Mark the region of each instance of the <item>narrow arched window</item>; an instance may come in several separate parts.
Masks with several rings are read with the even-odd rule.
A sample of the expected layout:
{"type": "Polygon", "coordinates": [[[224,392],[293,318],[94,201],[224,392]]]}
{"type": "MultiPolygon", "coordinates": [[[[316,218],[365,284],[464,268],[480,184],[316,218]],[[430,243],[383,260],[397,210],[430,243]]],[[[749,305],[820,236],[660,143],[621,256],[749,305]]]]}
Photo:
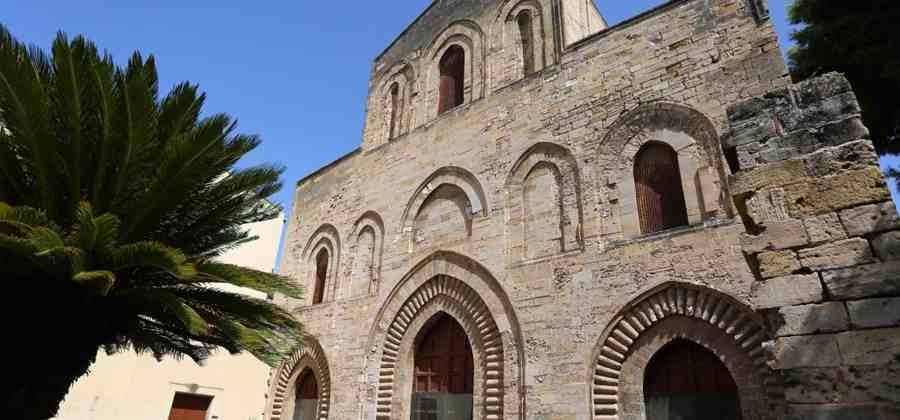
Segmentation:
{"type": "Polygon", "coordinates": [[[302,372],[297,381],[294,409],[292,420],[317,420],[318,402],[319,393],[318,388],[318,384],[312,371],[308,369],[302,372]]]}
{"type": "Polygon", "coordinates": [[[439,95],[438,114],[443,113],[462,104],[464,100],[465,58],[465,53],[461,46],[456,45],[449,47],[440,60],[439,64],[440,78],[439,95]]]}
{"type": "Polygon", "coordinates": [[[402,115],[402,105],[400,95],[400,89],[399,84],[395,82],[392,85],[390,89],[390,105],[391,109],[390,114],[389,138],[394,138],[399,135],[400,127],[400,119],[402,115]]]}
{"type": "Polygon", "coordinates": [[[323,302],[329,262],[329,255],[327,250],[323,249],[317,254],[316,261],[316,271],[315,284],[312,304],[319,304],[323,302]]]}
{"type": "Polygon", "coordinates": [[[535,68],[534,63],[534,43],[532,21],[532,16],[530,10],[522,10],[516,18],[518,26],[522,45],[522,51],[524,71],[524,75],[526,76],[534,72],[535,68]]]}
{"type": "Polygon", "coordinates": [[[412,413],[412,420],[441,419],[472,419],[474,367],[471,345],[462,327],[449,315],[441,315],[420,339],[416,348],[412,413]]]}
{"type": "Polygon", "coordinates": [[[677,154],[674,149],[664,143],[652,142],[644,146],[636,157],[634,172],[636,191],[637,205],[642,233],[647,234],[688,224],[688,219],[677,154]]]}
{"type": "Polygon", "coordinates": [[[687,340],[677,340],[660,350],[651,360],[645,372],[644,385],[644,395],[647,419],[662,420],[689,419],[741,419],[741,412],[737,386],[730,373],[718,357],[701,346],[687,340]]]}

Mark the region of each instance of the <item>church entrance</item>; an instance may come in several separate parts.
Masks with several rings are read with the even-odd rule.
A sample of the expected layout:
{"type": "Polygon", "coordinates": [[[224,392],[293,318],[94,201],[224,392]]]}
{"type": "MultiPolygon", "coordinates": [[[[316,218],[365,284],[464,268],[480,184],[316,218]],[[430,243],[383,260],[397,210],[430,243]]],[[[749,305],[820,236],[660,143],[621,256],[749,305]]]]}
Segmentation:
{"type": "Polygon", "coordinates": [[[646,370],[644,381],[644,390],[647,420],[701,420],[718,419],[741,420],[741,413],[737,387],[729,371],[715,355],[698,344],[685,340],[677,340],[663,348],[652,358],[646,370]]]}
{"type": "Polygon", "coordinates": [[[451,316],[441,315],[422,337],[416,349],[415,358],[415,377],[412,406],[412,420],[472,420],[473,394],[473,354],[469,340],[461,326],[451,316]]]}
{"type": "Polygon", "coordinates": [[[317,382],[313,373],[310,369],[306,369],[299,377],[297,383],[293,420],[313,420],[317,419],[318,403],[318,397],[319,395],[317,382]]]}

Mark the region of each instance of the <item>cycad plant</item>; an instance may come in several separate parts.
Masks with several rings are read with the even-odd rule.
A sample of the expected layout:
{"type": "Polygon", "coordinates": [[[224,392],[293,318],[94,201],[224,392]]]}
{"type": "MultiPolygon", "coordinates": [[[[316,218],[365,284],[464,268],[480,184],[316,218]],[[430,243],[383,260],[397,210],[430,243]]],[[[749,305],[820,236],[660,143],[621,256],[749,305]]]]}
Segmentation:
{"type": "Polygon", "coordinates": [[[49,56],[37,48],[27,48],[0,25],[0,278],[5,289],[2,316],[7,367],[0,376],[5,418],[45,419],[53,416],[72,383],[88,372],[98,350],[147,352],[157,357],[188,357],[200,362],[216,347],[235,352],[247,350],[265,361],[275,362],[286,348],[301,339],[301,327],[289,313],[268,301],[224,291],[223,283],[299,298],[301,291],[284,277],[216,262],[221,253],[253,239],[242,226],[278,217],[281,210],[266,199],[280,189],[281,168],[267,165],[236,170],[235,163],[259,144],[259,138],[235,133],[235,124],[227,115],[200,116],[205,97],[195,85],[183,83],[159,99],[154,59],[135,54],[123,69],[84,38],[70,39],[59,33],[49,56]]]}

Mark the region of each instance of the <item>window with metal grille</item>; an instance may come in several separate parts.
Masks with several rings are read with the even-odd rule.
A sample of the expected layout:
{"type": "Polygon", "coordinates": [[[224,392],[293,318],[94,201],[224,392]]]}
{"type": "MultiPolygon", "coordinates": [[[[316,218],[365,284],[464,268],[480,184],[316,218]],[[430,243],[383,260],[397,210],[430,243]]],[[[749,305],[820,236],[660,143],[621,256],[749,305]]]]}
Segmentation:
{"type": "Polygon", "coordinates": [[[650,142],[641,149],[635,160],[634,174],[635,180],[637,205],[642,233],[649,234],[672,228],[688,225],[688,220],[677,154],[674,149],[664,143],[650,142]]]}
{"type": "Polygon", "coordinates": [[[452,317],[444,315],[435,321],[420,340],[415,354],[414,391],[412,405],[412,420],[466,420],[472,418],[472,401],[474,372],[472,348],[464,330],[452,317]]]}
{"type": "Polygon", "coordinates": [[[324,249],[317,254],[316,263],[316,271],[315,284],[312,304],[319,304],[323,302],[324,298],[325,285],[328,271],[329,259],[329,253],[324,249]]]}
{"type": "Polygon", "coordinates": [[[456,45],[449,47],[440,60],[439,64],[440,76],[438,114],[443,113],[462,104],[464,100],[463,92],[464,88],[465,70],[465,53],[462,47],[456,45]]]}
{"type": "Polygon", "coordinates": [[[644,381],[644,389],[647,418],[658,420],[693,419],[728,419],[741,420],[741,413],[737,385],[725,365],[715,355],[698,344],[685,340],[676,340],[659,351],[651,360],[646,370],[644,381]]]}
{"type": "Polygon", "coordinates": [[[518,25],[522,46],[522,50],[524,71],[524,75],[527,76],[534,72],[534,44],[533,37],[532,16],[530,10],[523,10],[518,15],[516,20],[518,25]]]}

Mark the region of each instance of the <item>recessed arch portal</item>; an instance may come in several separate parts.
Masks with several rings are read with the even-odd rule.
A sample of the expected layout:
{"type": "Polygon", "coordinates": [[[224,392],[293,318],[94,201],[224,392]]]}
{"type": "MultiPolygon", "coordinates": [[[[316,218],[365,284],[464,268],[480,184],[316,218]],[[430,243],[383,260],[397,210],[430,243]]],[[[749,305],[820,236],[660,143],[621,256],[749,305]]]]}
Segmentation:
{"type": "Polygon", "coordinates": [[[377,349],[368,363],[370,376],[376,378],[376,382],[369,385],[378,392],[374,407],[377,419],[410,418],[415,375],[414,365],[417,345],[438,318],[449,317],[462,328],[471,345],[473,360],[472,402],[474,419],[524,418],[524,392],[523,383],[524,371],[522,342],[517,320],[507,296],[493,276],[477,263],[461,255],[447,252],[439,252],[422,261],[395,287],[377,316],[370,337],[370,348],[377,349]]]}
{"type": "Polygon", "coordinates": [[[663,348],[677,340],[687,340],[699,345],[716,356],[727,368],[737,385],[742,418],[746,420],[778,419],[783,409],[784,389],[779,377],[767,366],[762,343],[770,337],[762,319],[753,311],[725,294],[703,287],[678,283],[667,283],[652,290],[623,308],[605,330],[593,352],[590,382],[591,412],[594,417],[612,419],[645,419],[646,415],[644,380],[648,367],[648,361],[663,348]]]}
{"type": "Polygon", "coordinates": [[[647,418],[655,420],[670,420],[686,418],[742,420],[741,412],[737,385],[729,370],[716,355],[697,343],[684,339],[677,339],[667,344],[652,357],[645,370],[643,389],[644,393],[644,402],[647,418]]]}
{"type": "Polygon", "coordinates": [[[274,370],[270,386],[266,417],[270,420],[293,420],[298,409],[304,408],[297,405],[298,400],[308,400],[312,399],[311,391],[315,391],[315,410],[306,410],[315,412],[315,416],[311,420],[327,420],[330,412],[331,381],[328,361],[322,348],[318,341],[311,337],[306,337],[301,345],[274,370]]]}

